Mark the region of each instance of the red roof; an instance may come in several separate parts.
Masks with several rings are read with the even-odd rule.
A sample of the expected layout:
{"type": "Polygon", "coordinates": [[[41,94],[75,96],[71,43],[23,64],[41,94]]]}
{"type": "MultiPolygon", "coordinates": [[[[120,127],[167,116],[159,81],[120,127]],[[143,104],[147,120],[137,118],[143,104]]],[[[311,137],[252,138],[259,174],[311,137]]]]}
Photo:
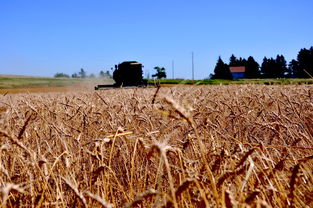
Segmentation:
{"type": "Polygon", "coordinates": [[[232,73],[240,73],[245,72],[245,66],[232,66],[234,67],[230,67],[231,74],[232,73]]]}

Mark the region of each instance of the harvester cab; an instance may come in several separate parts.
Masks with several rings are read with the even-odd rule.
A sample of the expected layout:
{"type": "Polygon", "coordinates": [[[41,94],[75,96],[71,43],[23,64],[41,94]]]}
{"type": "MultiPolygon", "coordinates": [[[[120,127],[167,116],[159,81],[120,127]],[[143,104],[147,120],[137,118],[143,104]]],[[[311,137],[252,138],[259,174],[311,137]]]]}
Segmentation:
{"type": "Polygon", "coordinates": [[[121,63],[117,65],[115,65],[115,69],[113,73],[113,78],[115,82],[113,85],[99,85],[95,87],[96,90],[101,89],[111,88],[130,87],[146,87],[148,82],[144,80],[142,75],[143,73],[142,67],[143,69],[143,67],[141,63],[134,61],[127,61],[121,63]]]}
{"type": "Polygon", "coordinates": [[[123,62],[117,66],[115,66],[115,70],[113,73],[113,78],[115,82],[115,86],[118,87],[125,86],[139,86],[145,84],[143,83],[143,79],[142,72],[143,74],[142,66],[143,68],[142,64],[135,61],[129,61],[127,62],[123,62]]]}

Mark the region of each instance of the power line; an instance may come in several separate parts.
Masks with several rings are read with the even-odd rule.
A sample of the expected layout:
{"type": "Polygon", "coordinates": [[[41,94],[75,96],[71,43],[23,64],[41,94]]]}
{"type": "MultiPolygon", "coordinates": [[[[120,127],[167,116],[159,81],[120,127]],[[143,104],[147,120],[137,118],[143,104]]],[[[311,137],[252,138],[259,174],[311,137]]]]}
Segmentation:
{"type": "Polygon", "coordinates": [[[194,54],[192,51],[192,80],[194,80],[194,54]]]}
{"type": "Polygon", "coordinates": [[[172,79],[174,79],[174,60],[172,60],[172,79]]]}

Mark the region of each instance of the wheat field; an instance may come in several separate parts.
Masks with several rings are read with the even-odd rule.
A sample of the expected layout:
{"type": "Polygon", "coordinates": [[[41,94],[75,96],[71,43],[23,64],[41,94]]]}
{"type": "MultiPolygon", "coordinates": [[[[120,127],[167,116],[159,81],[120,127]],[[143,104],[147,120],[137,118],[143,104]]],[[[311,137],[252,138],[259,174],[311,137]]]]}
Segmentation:
{"type": "Polygon", "coordinates": [[[308,85],[278,86],[246,85],[228,86],[184,86],[168,88],[128,89],[117,89],[98,91],[80,91],[48,93],[2,94],[0,98],[0,202],[2,207],[193,207],[313,207],[313,87],[308,85]]]}

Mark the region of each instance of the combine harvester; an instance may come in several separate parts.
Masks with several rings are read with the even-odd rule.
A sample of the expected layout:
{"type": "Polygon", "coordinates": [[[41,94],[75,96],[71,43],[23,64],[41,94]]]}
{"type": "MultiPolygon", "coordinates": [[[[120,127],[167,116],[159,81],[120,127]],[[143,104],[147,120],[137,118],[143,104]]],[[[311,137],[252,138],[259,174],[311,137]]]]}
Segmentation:
{"type": "Polygon", "coordinates": [[[141,87],[146,88],[144,87],[152,86],[156,87],[160,85],[155,83],[153,84],[149,84],[148,85],[147,80],[144,80],[142,75],[143,71],[142,68],[142,64],[135,61],[126,61],[128,62],[123,62],[117,65],[115,65],[115,69],[113,73],[113,78],[115,82],[113,85],[99,85],[95,86],[95,90],[105,89],[120,88],[132,88],[141,87]]]}

